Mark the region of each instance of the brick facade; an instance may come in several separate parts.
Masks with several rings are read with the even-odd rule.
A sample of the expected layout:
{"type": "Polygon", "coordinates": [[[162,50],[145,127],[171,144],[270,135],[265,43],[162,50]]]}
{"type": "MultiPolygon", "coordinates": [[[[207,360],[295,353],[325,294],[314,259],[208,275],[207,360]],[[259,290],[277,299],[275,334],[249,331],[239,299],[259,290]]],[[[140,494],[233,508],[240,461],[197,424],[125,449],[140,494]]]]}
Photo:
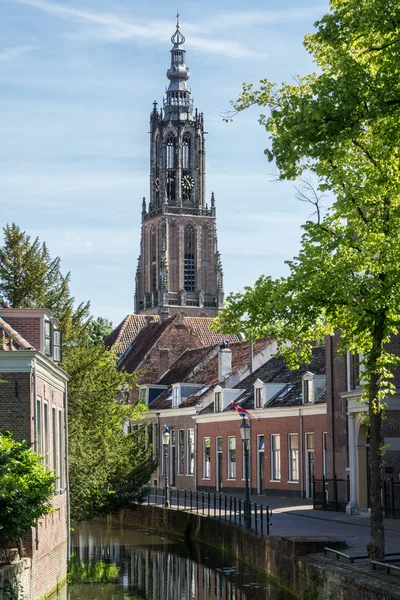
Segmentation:
{"type": "MultiPolygon", "coordinates": [[[[0,378],[6,381],[0,385],[0,429],[10,430],[18,441],[26,440],[34,450],[44,456],[44,461],[48,469],[56,471],[58,477],[52,502],[54,512],[40,520],[37,526],[24,536],[25,553],[32,561],[32,600],[47,594],[56,587],[58,581],[62,581],[66,576],[68,547],[68,488],[66,462],[67,458],[66,413],[67,375],[49,358],[38,350],[22,350],[15,348],[10,351],[0,352],[0,378]]],[[[30,343],[40,348],[42,318],[29,318],[28,308],[25,316],[21,315],[12,321],[12,327],[30,343]],[[30,330],[35,326],[34,334],[30,330]]],[[[2,310],[2,319],[6,318],[2,310]]]]}
{"type": "MultiPolygon", "coordinates": [[[[250,481],[251,493],[295,495],[307,495],[307,473],[306,463],[307,453],[305,446],[306,434],[314,434],[314,465],[316,478],[321,478],[323,471],[323,434],[327,432],[327,423],[326,414],[317,414],[301,415],[302,410],[298,416],[277,416],[273,418],[253,418],[249,421],[251,426],[250,449],[250,481]],[[298,457],[299,476],[297,481],[290,481],[289,473],[288,438],[289,434],[297,434],[299,442],[298,457]],[[280,480],[273,480],[272,471],[271,435],[280,435],[280,480]],[[264,436],[264,453],[259,452],[259,436],[264,436]]],[[[217,487],[217,437],[222,438],[222,467],[221,490],[226,493],[244,492],[244,482],[245,478],[242,440],[239,432],[240,416],[236,416],[225,421],[205,422],[201,417],[197,417],[197,457],[198,489],[206,491],[214,491],[217,487]],[[236,478],[229,478],[228,451],[228,437],[236,438],[236,478]],[[211,445],[210,478],[204,478],[204,438],[210,438],[211,445]]]]}

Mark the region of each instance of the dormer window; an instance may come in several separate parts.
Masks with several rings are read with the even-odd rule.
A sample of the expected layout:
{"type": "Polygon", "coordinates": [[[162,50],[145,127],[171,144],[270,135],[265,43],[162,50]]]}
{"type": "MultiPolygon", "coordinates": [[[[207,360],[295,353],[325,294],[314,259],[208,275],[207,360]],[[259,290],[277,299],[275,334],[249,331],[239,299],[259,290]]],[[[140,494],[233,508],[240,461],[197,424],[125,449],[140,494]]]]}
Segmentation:
{"type": "Polygon", "coordinates": [[[62,332],[59,330],[54,329],[53,336],[53,360],[58,363],[62,362],[62,332]]]}
{"type": "Polygon", "coordinates": [[[254,383],[254,407],[255,409],[259,408],[263,408],[264,402],[264,392],[263,394],[264,383],[259,379],[257,379],[254,383]]]}
{"type": "Polygon", "coordinates": [[[52,356],[52,325],[51,321],[47,320],[46,320],[44,324],[45,328],[45,348],[44,348],[46,356],[52,356]]]}
{"type": "Polygon", "coordinates": [[[321,395],[325,393],[326,387],[326,379],[325,375],[316,375],[310,372],[306,372],[302,378],[302,399],[304,405],[309,404],[313,404],[321,395]]]}
{"type": "Polygon", "coordinates": [[[215,395],[215,412],[222,412],[222,393],[220,392],[216,392],[215,395]]]}
{"type": "Polygon", "coordinates": [[[308,404],[313,403],[314,399],[313,397],[312,380],[306,379],[304,379],[302,383],[303,387],[303,404],[308,404]]]}
{"type": "Polygon", "coordinates": [[[178,407],[180,403],[180,386],[174,386],[173,389],[172,403],[172,407],[178,407]]]}

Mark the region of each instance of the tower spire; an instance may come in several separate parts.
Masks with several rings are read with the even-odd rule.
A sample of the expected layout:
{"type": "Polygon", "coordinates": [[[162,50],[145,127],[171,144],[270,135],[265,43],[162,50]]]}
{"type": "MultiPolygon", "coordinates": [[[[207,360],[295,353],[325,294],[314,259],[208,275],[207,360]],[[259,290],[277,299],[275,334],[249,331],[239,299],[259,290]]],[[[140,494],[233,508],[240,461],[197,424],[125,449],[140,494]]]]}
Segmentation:
{"type": "Polygon", "coordinates": [[[192,105],[191,94],[186,82],[190,78],[189,70],[185,63],[185,56],[186,52],[183,46],[185,42],[185,38],[180,29],[179,10],[177,16],[176,30],[170,39],[173,45],[171,52],[171,65],[167,72],[167,77],[170,83],[166,93],[166,99],[164,102],[164,120],[187,120],[192,119],[192,105]]]}

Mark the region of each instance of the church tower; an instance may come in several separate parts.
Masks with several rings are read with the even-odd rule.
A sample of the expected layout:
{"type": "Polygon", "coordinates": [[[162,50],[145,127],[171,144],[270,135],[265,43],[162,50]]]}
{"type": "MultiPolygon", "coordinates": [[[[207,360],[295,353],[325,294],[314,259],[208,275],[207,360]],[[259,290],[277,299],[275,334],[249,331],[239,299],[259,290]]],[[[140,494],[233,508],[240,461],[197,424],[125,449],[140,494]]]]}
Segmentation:
{"type": "Polygon", "coordinates": [[[217,246],[215,198],[213,192],[208,206],[205,196],[205,143],[203,114],[193,109],[193,103],[187,83],[189,70],[185,62],[184,37],[181,32],[178,19],[175,33],[172,37],[171,65],[167,72],[169,84],[162,107],[158,110],[156,101],[150,116],[150,198],[148,205],[143,197],[140,251],[136,276],[135,312],[147,314],[173,314],[181,312],[189,316],[215,316],[222,306],[224,297],[222,265],[217,246]]]}

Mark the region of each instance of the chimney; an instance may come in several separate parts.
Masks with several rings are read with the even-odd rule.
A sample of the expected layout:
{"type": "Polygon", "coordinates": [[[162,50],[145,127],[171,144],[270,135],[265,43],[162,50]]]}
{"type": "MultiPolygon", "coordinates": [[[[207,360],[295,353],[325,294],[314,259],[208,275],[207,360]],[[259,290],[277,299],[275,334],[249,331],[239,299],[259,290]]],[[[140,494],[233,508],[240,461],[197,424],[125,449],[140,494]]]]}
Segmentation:
{"type": "Polygon", "coordinates": [[[218,356],[218,381],[221,382],[227,378],[231,374],[232,370],[232,353],[229,347],[229,343],[225,341],[221,342],[219,351],[218,356]]]}

